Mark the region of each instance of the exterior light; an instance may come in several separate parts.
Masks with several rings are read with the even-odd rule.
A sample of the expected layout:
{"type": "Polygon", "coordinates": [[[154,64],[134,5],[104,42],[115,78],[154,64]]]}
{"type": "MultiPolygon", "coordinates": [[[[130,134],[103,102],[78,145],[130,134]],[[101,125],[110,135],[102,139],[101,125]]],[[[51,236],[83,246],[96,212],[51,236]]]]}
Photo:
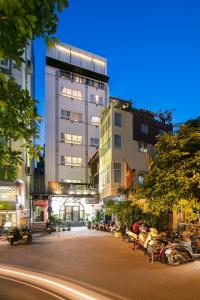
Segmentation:
{"type": "Polygon", "coordinates": [[[66,52],[70,53],[70,50],[66,48],[65,47],[60,45],[56,45],[55,47],[60,50],[66,52]]]}

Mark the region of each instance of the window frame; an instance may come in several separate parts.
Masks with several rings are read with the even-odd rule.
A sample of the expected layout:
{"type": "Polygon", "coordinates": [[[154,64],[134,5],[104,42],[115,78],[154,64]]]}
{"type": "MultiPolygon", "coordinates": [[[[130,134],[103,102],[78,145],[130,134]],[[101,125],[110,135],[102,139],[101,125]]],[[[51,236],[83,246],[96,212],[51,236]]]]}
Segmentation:
{"type": "Polygon", "coordinates": [[[122,114],[118,112],[114,112],[114,125],[118,127],[122,127],[122,114]],[[118,116],[116,115],[120,116],[120,120],[119,118],[120,122],[119,123],[121,124],[118,124],[116,116],[118,116]]]}
{"type": "Polygon", "coordinates": [[[114,148],[119,149],[123,148],[122,147],[122,136],[118,134],[114,134],[114,148]],[[118,145],[116,145],[116,136],[117,138],[120,137],[119,141],[120,139],[120,146],[118,145]]]}
{"type": "Polygon", "coordinates": [[[147,135],[149,135],[149,125],[145,124],[142,123],[141,126],[141,133],[147,135]],[[146,131],[146,129],[147,129],[147,130],[146,131]]]}
{"type": "Polygon", "coordinates": [[[122,166],[121,162],[113,162],[113,179],[114,183],[121,183],[122,181],[122,166]],[[117,171],[120,172],[120,181],[116,180],[117,176],[116,177],[117,172],[116,174],[117,171]],[[118,167],[116,167],[116,164],[118,164],[118,167]],[[119,166],[120,164],[120,168],[119,166]]]}

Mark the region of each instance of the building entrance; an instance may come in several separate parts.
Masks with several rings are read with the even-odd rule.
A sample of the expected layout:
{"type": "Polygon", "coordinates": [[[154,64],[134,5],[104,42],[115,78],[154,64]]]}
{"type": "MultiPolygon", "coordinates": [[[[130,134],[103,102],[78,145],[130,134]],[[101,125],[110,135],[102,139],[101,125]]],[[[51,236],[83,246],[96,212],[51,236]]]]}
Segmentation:
{"type": "Polygon", "coordinates": [[[73,224],[77,224],[80,222],[84,222],[85,218],[85,211],[83,205],[80,203],[72,203],[70,204],[66,202],[61,205],[59,213],[59,219],[61,219],[65,222],[68,222],[73,224]]]}

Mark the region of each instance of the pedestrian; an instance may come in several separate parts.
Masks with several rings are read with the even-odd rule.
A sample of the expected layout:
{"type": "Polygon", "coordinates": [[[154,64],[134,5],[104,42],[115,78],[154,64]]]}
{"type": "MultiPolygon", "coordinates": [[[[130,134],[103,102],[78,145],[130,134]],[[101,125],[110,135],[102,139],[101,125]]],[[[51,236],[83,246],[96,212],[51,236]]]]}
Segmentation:
{"type": "Polygon", "coordinates": [[[140,223],[137,219],[136,221],[133,225],[132,227],[133,233],[137,234],[138,236],[139,232],[140,223]]]}

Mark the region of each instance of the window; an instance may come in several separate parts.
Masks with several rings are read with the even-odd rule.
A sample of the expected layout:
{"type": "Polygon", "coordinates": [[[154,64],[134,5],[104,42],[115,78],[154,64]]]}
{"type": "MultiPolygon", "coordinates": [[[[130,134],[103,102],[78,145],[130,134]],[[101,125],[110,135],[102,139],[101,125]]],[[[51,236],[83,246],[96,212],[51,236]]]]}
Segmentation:
{"type": "Polygon", "coordinates": [[[79,76],[75,75],[73,75],[73,81],[74,81],[78,83],[83,83],[83,78],[79,76]]]}
{"type": "Polygon", "coordinates": [[[86,79],[86,84],[90,86],[93,86],[94,88],[94,83],[96,83],[92,80],[86,79]]]}
{"type": "Polygon", "coordinates": [[[121,114],[120,113],[116,113],[115,111],[114,118],[114,125],[120,127],[121,127],[121,114]]]}
{"type": "Polygon", "coordinates": [[[71,79],[71,73],[67,71],[66,72],[64,71],[60,71],[60,76],[66,79],[71,79]]]}
{"type": "Polygon", "coordinates": [[[61,164],[73,166],[81,166],[82,164],[82,158],[78,157],[66,156],[61,156],[61,164]]]}
{"type": "Polygon", "coordinates": [[[70,111],[62,110],[61,111],[61,118],[70,119],[70,111]]]}
{"type": "Polygon", "coordinates": [[[144,152],[142,153],[147,152],[147,145],[143,143],[138,143],[138,151],[140,152],[144,152]]]}
{"type": "Polygon", "coordinates": [[[61,141],[64,141],[66,143],[81,144],[82,144],[82,136],[74,135],[73,134],[61,133],[61,141]]]}
{"type": "Polygon", "coordinates": [[[72,111],[70,120],[77,122],[82,122],[82,113],[73,112],[72,111]]]}
{"type": "Polygon", "coordinates": [[[103,105],[103,97],[97,96],[99,95],[92,95],[94,94],[90,95],[90,101],[91,103],[95,103],[97,105],[103,105]]]}
{"type": "Polygon", "coordinates": [[[93,95],[90,95],[90,100],[92,103],[96,103],[95,95],[91,94],[93,95]]]}
{"type": "Polygon", "coordinates": [[[103,97],[99,97],[98,102],[99,105],[103,105],[103,97]]]}
{"type": "Polygon", "coordinates": [[[121,181],[121,163],[116,163],[115,161],[114,166],[114,182],[116,183],[120,183],[121,181]]]}
{"type": "Polygon", "coordinates": [[[82,122],[82,113],[74,112],[67,111],[65,110],[61,110],[61,118],[67,119],[75,122],[82,122]]]}
{"type": "Polygon", "coordinates": [[[91,124],[98,125],[100,124],[100,117],[94,116],[92,116],[91,119],[91,124]]]}
{"type": "Polygon", "coordinates": [[[138,184],[141,185],[144,183],[144,179],[143,175],[138,175],[138,184]]]}
{"type": "Polygon", "coordinates": [[[149,131],[149,126],[145,124],[143,124],[142,123],[141,128],[142,133],[148,135],[149,131]]]}
{"type": "Polygon", "coordinates": [[[104,84],[99,82],[98,84],[98,88],[101,89],[105,90],[103,89],[105,89],[105,85],[104,84]]]}
{"type": "Polygon", "coordinates": [[[3,59],[5,60],[0,60],[0,66],[4,68],[9,69],[9,60],[7,59],[3,59]]]}
{"type": "Polygon", "coordinates": [[[99,139],[97,138],[91,138],[90,141],[91,146],[97,146],[95,147],[99,146],[99,139]]]}
{"type": "Polygon", "coordinates": [[[62,182],[73,183],[81,183],[81,180],[73,179],[69,179],[63,178],[65,179],[61,179],[62,182]]]}
{"type": "Polygon", "coordinates": [[[121,148],[121,135],[114,135],[114,147],[117,148],[121,148]]]}
{"type": "Polygon", "coordinates": [[[82,100],[82,92],[77,90],[73,90],[65,87],[62,87],[61,90],[61,95],[64,96],[71,97],[77,99],[82,100]]]}

